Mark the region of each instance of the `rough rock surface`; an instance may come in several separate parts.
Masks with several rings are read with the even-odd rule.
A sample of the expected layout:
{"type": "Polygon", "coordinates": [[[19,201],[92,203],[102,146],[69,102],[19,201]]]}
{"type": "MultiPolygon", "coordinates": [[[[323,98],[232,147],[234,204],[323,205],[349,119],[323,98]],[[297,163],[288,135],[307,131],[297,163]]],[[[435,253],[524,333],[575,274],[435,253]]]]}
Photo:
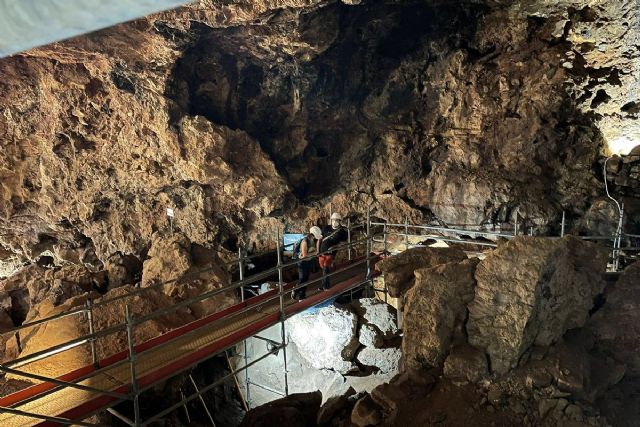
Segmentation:
{"type": "MultiPolygon", "coordinates": [[[[99,267],[115,254],[144,257],[153,233],[171,228],[164,209],[171,206],[177,212],[173,227],[184,232],[192,242],[235,250],[238,242],[263,247],[271,244],[272,229],[286,221],[298,228],[327,215],[315,208],[333,206],[345,213],[360,213],[370,204],[375,216],[398,222],[407,216],[413,222],[436,218],[448,224],[512,227],[516,217],[541,230],[555,227],[563,209],[580,218],[603,193],[599,166],[608,142],[631,142],[638,134],[638,51],[633,48],[638,11],[633,0],[610,2],[603,0],[426,2],[322,2],[311,0],[221,2],[210,0],[0,60],[0,154],[0,267],[5,273],[49,250],[57,262],[80,262],[99,267]],[[326,161],[340,166],[327,174],[326,161]]],[[[637,172],[628,164],[612,184],[626,195],[637,194],[637,172]]],[[[631,218],[637,209],[628,203],[631,218]]]]}
{"type": "MultiPolygon", "coordinates": [[[[162,235],[154,235],[148,257],[143,266],[141,287],[147,287],[161,283],[167,283],[160,288],[175,301],[182,301],[230,284],[230,275],[219,266],[223,263],[215,252],[200,245],[191,243],[183,234],[178,233],[170,236],[162,235]]],[[[189,305],[189,308],[195,317],[199,318],[227,307],[238,301],[233,291],[229,291],[189,305]]]]}
{"type": "Polygon", "coordinates": [[[500,246],[479,263],[475,275],[477,283],[474,300],[468,305],[469,319],[466,326],[470,344],[485,351],[489,356],[492,372],[504,373],[516,366],[524,352],[533,344],[547,346],[555,342],[569,329],[583,326],[594,303],[594,299],[604,288],[602,273],[606,269],[607,255],[601,247],[571,236],[555,240],[526,237],[518,237],[500,246]]]}
{"type": "Polygon", "coordinates": [[[398,335],[398,329],[396,319],[396,313],[393,307],[375,298],[361,298],[353,302],[351,306],[357,314],[361,324],[374,328],[380,333],[383,339],[388,340],[398,335]]]}
{"type": "Polygon", "coordinates": [[[359,345],[357,331],[358,319],[354,312],[331,305],[320,309],[313,313],[302,313],[291,318],[288,323],[287,331],[290,339],[296,346],[301,355],[316,369],[331,369],[344,374],[355,368],[352,360],[359,345]]]}
{"type": "Polygon", "coordinates": [[[274,401],[253,409],[246,414],[240,426],[243,427],[264,427],[279,426],[304,427],[315,426],[317,414],[321,404],[322,396],[320,392],[313,392],[315,393],[293,394],[288,396],[274,401]]]}
{"type": "Polygon", "coordinates": [[[629,375],[640,376],[640,354],[638,350],[640,346],[640,262],[636,262],[625,269],[622,275],[611,289],[606,294],[606,301],[603,307],[593,315],[588,324],[588,328],[594,335],[597,351],[627,365],[629,375]]]}
{"type": "Polygon", "coordinates": [[[467,258],[465,254],[461,249],[455,248],[442,248],[421,247],[417,248],[412,248],[392,257],[384,259],[377,263],[376,267],[384,276],[385,283],[392,297],[399,297],[405,294],[414,284],[414,271],[421,268],[427,268],[450,262],[461,261],[467,258]]]}
{"type": "Polygon", "coordinates": [[[384,341],[382,334],[376,326],[368,324],[363,324],[360,328],[358,335],[358,339],[361,344],[366,347],[374,347],[378,348],[383,345],[384,341]]]}
{"type": "Polygon", "coordinates": [[[404,332],[402,347],[407,367],[414,368],[442,366],[451,344],[464,339],[464,323],[467,317],[466,304],[473,299],[475,282],[474,275],[478,259],[466,259],[459,262],[451,262],[430,268],[422,268],[415,271],[415,285],[407,293],[403,328],[404,332]]]}
{"type": "Polygon", "coordinates": [[[383,348],[365,347],[358,352],[357,357],[358,362],[365,366],[374,367],[378,368],[381,373],[398,373],[400,360],[402,356],[402,351],[398,348],[383,348]]]}
{"type": "Polygon", "coordinates": [[[447,357],[444,363],[444,375],[454,382],[461,383],[467,382],[476,383],[488,375],[488,362],[485,353],[469,345],[464,345],[455,346],[447,357]]]}
{"type": "Polygon", "coordinates": [[[356,402],[356,403],[351,414],[351,423],[357,427],[366,427],[378,425],[382,420],[380,409],[371,398],[370,395],[366,395],[356,402]]]}

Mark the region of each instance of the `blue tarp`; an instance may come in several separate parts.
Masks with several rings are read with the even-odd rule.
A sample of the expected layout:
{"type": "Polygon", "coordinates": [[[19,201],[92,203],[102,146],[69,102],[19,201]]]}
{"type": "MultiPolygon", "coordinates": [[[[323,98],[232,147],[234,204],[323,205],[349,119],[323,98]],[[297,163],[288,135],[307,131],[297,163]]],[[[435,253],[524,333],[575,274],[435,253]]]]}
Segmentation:
{"type": "Polygon", "coordinates": [[[292,251],[293,249],[294,244],[300,240],[305,236],[303,233],[285,233],[283,237],[283,250],[286,251],[292,251]]]}

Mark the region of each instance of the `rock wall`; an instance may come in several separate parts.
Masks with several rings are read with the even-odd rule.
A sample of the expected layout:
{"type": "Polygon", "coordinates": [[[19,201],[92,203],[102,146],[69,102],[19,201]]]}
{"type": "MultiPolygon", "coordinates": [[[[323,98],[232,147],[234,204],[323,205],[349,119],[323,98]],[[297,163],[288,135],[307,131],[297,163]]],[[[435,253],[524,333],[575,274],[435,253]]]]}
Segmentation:
{"type": "Polygon", "coordinates": [[[518,365],[524,352],[533,345],[548,346],[557,341],[567,330],[584,326],[594,302],[595,297],[603,291],[605,284],[601,277],[607,266],[607,255],[601,247],[570,236],[558,240],[538,239],[518,237],[500,246],[479,263],[475,275],[477,283],[474,300],[468,305],[469,319],[466,325],[469,343],[486,351],[489,356],[492,371],[503,374],[518,365]]]}
{"type": "MultiPolygon", "coordinates": [[[[206,1],[0,60],[0,219],[0,271],[11,274],[18,262],[33,262],[40,254],[52,252],[56,264],[70,262],[101,268],[111,257],[132,256],[144,261],[154,233],[171,228],[164,209],[171,206],[177,212],[173,227],[198,244],[235,250],[238,244],[269,247],[275,226],[302,227],[325,216],[321,210],[329,204],[345,213],[358,214],[371,204],[377,217],[397,221],[407,216],[414,222],[436,218],[449,224],[511,226],[516,216],[541,231],[552,229],[564,208],[572,218],[581,218],[603,191],[599,166],[606,142],[637,137],[637,51],[632,49],[638,14],[633,1],[534,1],[318,2],[313,0],[220,2],[206,1]]],[[[628,195],[637,194],[635,172],[626,169],[613,186],[628,195]]]]}

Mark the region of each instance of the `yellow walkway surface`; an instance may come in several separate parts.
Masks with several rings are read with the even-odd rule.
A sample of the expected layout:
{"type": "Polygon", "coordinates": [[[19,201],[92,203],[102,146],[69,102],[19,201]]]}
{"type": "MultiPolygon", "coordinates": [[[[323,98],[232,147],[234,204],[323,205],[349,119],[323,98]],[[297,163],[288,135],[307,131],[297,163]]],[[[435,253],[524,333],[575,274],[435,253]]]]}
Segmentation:
{"type": "MultiPolygon", "coordinates": [[[[260,329],[277,323],[279,318],[279,297],[259,307],[251,309],[239,314],[234,313],[196,328],[190,334],[178,336],[164,345],[147,350],[136,355],[136,376],[145,386],[144,376],[155,373],[171,364],[208,346],[214,345],[232,334],[239,332],[244,335],[233,341],[234,344],[259,331],[251,329],[253,325],[259,325],[260,329]],[[263,325],[265,321],[269,321],[267,325],[263,325]]],[[[118,399],[91,392],[68,387],[64,387],[24,404],[16,404],[13,409],[51,416],[76,419],[83,418],[118,403],[118,399]],[[96,406],[96,402],[90,402],[101,396],[107,399],[96,406]],[[83,404],[86,408],[78,408],[83,404]]],[[[309,285],[307,298],[301,302],[291,300],[288,294],[285,298],[287,315],[302,311],[311,306],[351,289],[364,280],[361,268],[351,269],[350,279],[337,284],[326,292],[316,291],[317,284],[309,285]]],[[[131,380],[130,364],[126,362],[107,369],[77,383],[102,390],[112,391],[127,394],[131,380]]],[[[28,417],[5,413],[0,413],[0,427],[44,425],[62,425],[28,417]]],[[[228,339],[216,350],[212,349],[203,359],[223,350],[229,346],[228,339]]],[[[156,378],[154,383],[178,373],[172,372],[160,379],[156,378]]],[[[250,298],[246,304],[253,305],[250,298]]]]}

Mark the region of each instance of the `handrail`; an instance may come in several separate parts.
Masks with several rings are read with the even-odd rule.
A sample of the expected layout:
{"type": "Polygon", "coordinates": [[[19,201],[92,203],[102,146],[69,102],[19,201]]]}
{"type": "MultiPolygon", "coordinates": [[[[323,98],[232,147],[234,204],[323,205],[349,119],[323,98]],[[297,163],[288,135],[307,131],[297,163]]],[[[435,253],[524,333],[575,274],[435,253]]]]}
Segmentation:
{"type": "Polygon", "coordinates": [[[398,227],[407,227],[417,229],[422,229],[436,231],[456,233],[463,234],[461,233],[469,234],[491,236],[511,238],[515,236],[512,234],[496,232],[481,231],[464,229],[451,228],[438,226],[418,225],[406,224],[386,223],[382,222],[371,222],[371,226],[377,226],[398,227]]]}

